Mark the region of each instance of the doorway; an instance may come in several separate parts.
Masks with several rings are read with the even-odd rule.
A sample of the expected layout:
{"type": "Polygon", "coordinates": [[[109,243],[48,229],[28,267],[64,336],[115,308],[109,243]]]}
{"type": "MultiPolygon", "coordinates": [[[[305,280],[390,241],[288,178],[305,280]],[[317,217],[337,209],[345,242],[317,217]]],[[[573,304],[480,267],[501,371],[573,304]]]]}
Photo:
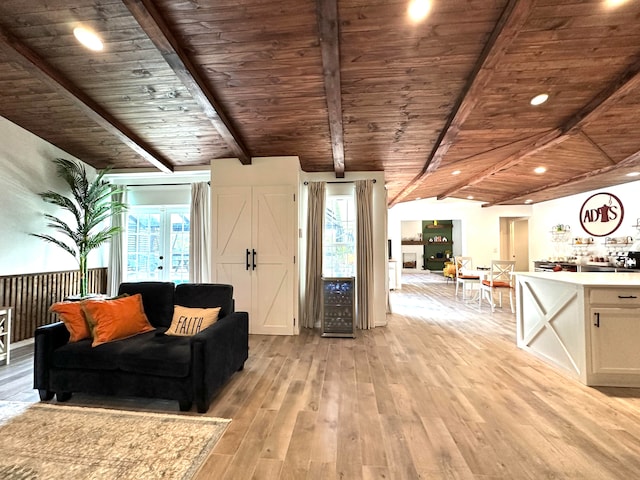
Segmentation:
{"type": "Polygon", "coordinates": [[[190,220],[188,207],[137,207],[133,206],[127,211],[126,234],[126,258],[125,281],[171,281],[175,283],[183,283],[188,281],[189,275],[189,244],[190,220]]]}
{"type": "Polygon", "coordinates": [[[515,267],[515,271],[529,271],[528,217],[500,217],[501,260],[512,260],[516,262],[515,267]]]}

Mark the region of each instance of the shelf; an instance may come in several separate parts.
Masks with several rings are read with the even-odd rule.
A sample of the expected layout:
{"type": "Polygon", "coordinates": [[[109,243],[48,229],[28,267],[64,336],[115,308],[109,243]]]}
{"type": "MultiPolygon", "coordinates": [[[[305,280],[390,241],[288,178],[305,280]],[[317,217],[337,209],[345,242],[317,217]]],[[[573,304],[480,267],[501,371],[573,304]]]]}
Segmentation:
{"type": "Polygon", "coordinates": [[[428,245],[450,245],[454,243],[452,241],[442,242],[429,241],[407,240],[403,240],[402,242],[401,240],[401,245],[423,245],[421,246],[428,245]]]}

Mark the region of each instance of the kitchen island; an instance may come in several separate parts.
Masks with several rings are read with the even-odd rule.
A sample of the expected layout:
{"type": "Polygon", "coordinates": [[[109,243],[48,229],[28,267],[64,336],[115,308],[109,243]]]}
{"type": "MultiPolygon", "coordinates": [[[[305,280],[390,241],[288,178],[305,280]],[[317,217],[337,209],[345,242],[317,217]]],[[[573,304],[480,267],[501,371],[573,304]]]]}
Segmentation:
{"type": "Polygon", "coordinates": [[[590,386],[617,386],[640,387],[640,273],[517,272],[516,297],[517,345],[563,371],[570,377],[590,386]]]}

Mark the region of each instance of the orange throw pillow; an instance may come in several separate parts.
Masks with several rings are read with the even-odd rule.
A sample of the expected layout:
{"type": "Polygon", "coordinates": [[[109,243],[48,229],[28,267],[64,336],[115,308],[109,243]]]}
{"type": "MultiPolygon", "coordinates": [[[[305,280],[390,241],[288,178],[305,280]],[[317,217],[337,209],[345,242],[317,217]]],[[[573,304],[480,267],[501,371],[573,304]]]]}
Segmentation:
{"type": "Polygon", "coordinates": [[[75,302],[64,301],[55,303],[50,307],[49,311],[58,315],[63,322],[70,334],[69,342],[76,342],[91,337],[91,333],[80,302],[75,302]]]}
{"type": "Polygon", "coordinates": [[[144,311],[141,294],[134,295],[110,300],[86,300],[81,303],[88,323],[93,333],[93,347],[108,342],[126,338],[155,329],[149,322],[144,311]]]}

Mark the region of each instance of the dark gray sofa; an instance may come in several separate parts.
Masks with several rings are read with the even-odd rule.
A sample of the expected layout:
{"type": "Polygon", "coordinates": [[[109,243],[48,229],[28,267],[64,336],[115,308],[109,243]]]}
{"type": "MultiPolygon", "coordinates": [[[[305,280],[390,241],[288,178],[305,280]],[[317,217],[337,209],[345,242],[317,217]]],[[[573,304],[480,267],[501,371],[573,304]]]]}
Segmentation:
{"type": "Polygon", "coordinates": [[[198,413],[206,412],[215,393],[236,371],[242,370],[248,357],[248,313],[234,311],[233,286],[220,284],[180,284],[176,286],[170,282],[137,282],[120,284],[119,294],[141,294],[146,315],[156,330],[92,347],[91,338],[68,344],[69,334],[62,322],[37,328],[35,332],[35,353],[34,388],[38,389],[41,400],[49,400],[55,395],[59,401],[67,401],[74,391],[102,395],[133,396],[178,400],[181,411],[189,410],[195,401],[198,413]],[[172,320],[174,305],[205,308],[221,306],[218,321],[210,327],[190,337],[164,335],[172,320]]]}

